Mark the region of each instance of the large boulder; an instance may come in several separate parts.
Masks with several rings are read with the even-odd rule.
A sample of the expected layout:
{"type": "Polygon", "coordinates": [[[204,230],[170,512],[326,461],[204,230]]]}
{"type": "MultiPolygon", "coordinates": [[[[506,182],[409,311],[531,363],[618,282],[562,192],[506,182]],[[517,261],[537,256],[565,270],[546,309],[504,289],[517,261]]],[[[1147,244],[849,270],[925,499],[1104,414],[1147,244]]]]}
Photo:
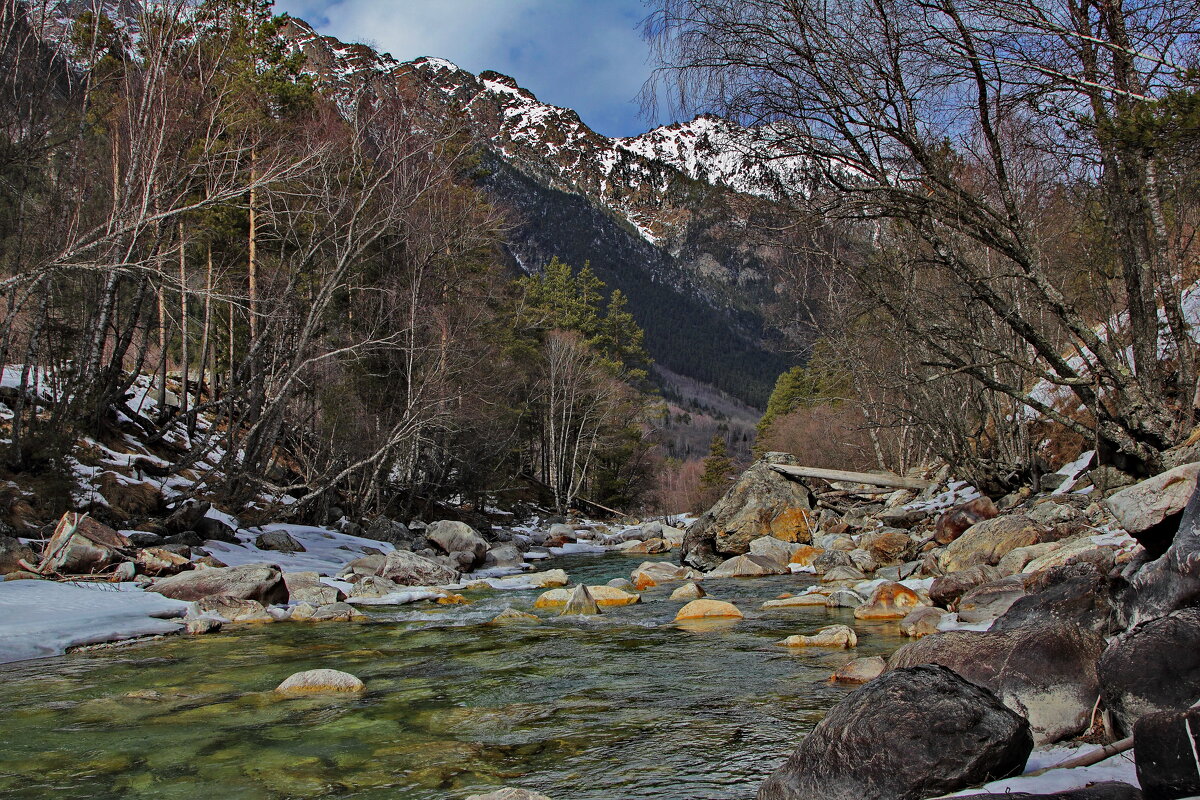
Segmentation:
{"type": "Polygon", "coordinates": [[[1200,605],[1200,492],[1195,492],[1187,506],[1170,545],[1162,555],[1142,566],[1132,575],[1118,605],[1119,620],[1123,627],[1131,628],[1144,622],[1164,616],[1178,609],[1200,605]]]}
{"type": "Polygon", "coordinates": [[[891,671],[857,689],[835,706],[759,789],[758,800],[919,800],[1017,774],[1023,769],[1034,744],[1028,722],[999,702],[989,691],[972,684],[945,667],[929,665],[891,671]]]}
{"type": "Polygon", "coordinates": [[[132,555],[132,544],[126,536],[88,516],[67,512],[59,521],[51,538],[43,547],[42,560],[39,564],[37,571],[42,574],[56,573],[65,575],[82,574],[92,574],[112,565],[125,561],[132,555]]]}
{"type": "Polygon", "coordinates": [[[187,500],[175,508],[165,521],[164,524],[167,534],[172,535],[192,531],[199,533],[199,527],[211,507],[211,502],[200,500],[187,500]]]}
{"type": "Polygon", "coordinates": [[[811,541],[811,532],[816,520],[808,489],[771,468],[773,464],[796,464],[794,457],[778,453],[769,453],[741,475],[735,483],[718,502],[687,529],[683,545],[682,563],[703,570],[711,570],[727,558],[748,553],[751,541],[762,536],[772,536],[784,541],[804,544],[811,541]]]}
{"type": "Polygon", "coordinates": [[[1200,609],[1183,609],[1156,620],[1149,621],[1121,635],[1109,643],[1098,663],[1098,671],[1104,704],[1121,730],[1129,733],[1138,718],[1150,713],[1177,710],[1190,707],[1200,699],[1200,609]]]}
{"type": "Polygon", "coordinates": [[[954,631],[928,636],[903,646],[889,659],[889,669],[907,668],[923,664],[939,664],[953,670],[964,678],[991,691],[1007,706],[1029,720],[1036,742],[1044,744],[1075,735],[1087,729],[1099,690],[1096,663],[1105,646],[1103,638],[1069,623],[1048,622],[1017,630],[997,632],[954,631]]]}
{"type": "Polygon", "coordinates": [[[1177,711],[1149,713],[1138,719],[1133,728],[1138,780],[1148,800],[1166,800],[1176,798],[1200,796],[1200,765],[1196,756],[1200,749],[1200,708],[1189,708],[1177,711]]]}
{"type": "Polygon", "coordinates": [[[1097,633],[1104,634],[1111,632],[1114,610],[1107,575],[1088,562],[1056,567],[1037,574],[1024,583],[1026,594],[1018,598],[993,623],[991,630],[1015,630],[1048,619],[1070,622],[1097,633]]]}
{"type": "Polygon", "coordinates": [[[1051,535],[1048,529],[1026,516],[1016,514],[982,521],[974,525],[947,546],[939,561],[941,569],[946,573],[964,570],[980,564],[996,565],[1004,555],[1016,548],[1048,541],[1051,535]]]}
{"type": "Polygon", "coordinates": [[[934,539],[938,544],[947,545],[957,539],[968,529],[979,522],[997,517],[1000,512],[988,497],[980,497],[949,509],[940,515],[935,525],[934,539]]]}
{"type": "Polygon", "coordinates": [[[431,559],[402,550],[396,550],[387,554],[377,574],[401,585],[418,586],[428,586],[455,583],[459,577],[458,572],[431,559]]]}
{"type": "Polygon", "coordinates": [[[392,544],[397,547],[405,549],[410,549],[414,536],[413,531],[402,523],[383,516],[379,516],[369,521],[366,526],[357,532],[360,537],[392,544]]]}
{"type": "Polygon", "coordinates": [[[1150,558],[1156,558],[1162,555],[1170,545],[1178,529],[1181,515],[1195,491],[1200,470],[1200,463],[1190,463],[1172,469],[1115,493],[1106,500],[1105,504],[1121,526],[1144,546],[1150,558]]]}
{"type": "Polygon", "coordinates": [[[288,591],[279,568],[268,564],[248,564],[241,566],[196,570],[157,580],[148,590],[177,600],[196,601],[206,597],[221,596],[258,601],[266,605],[288,602],[288,591]]]}
{"type": "Polygon", "coordinates": [[[447,554],[462,552],[471,553],[473,569],[483,565],[489,549],[488,543],[474,528],[463,522],[443,520],[431,523],[425,532],[426,538],[440,551],[447,554]]]}
{"type": "Polygon", "coordinates": [[[491,545],[484,560],[484,566],[503,568],[520,568],[524,562],[523,553],[517,546],[509,543],[491,545]]]}
{"type": "MultiPolygon", "coordinates": [[[[598,605],[602,607],[611,607],[631,605],[642,602],[640,595],[615,587],[604,585],[585,586],[588,592],[588,596],[598,605]]],[[[577,592],[580,586],[576,586],[572,589],[560,588],[552,589],[539,596],[535,601],[534,608],[553,608],[568,605],[577,592]]]]}
{"type": "Polygon", "coordinates": [[[724,561],[704,577],[710,578],[759,577],[773,575],[785,574],[789,572],[788,568],[779,562],[769,557],[758,555],[739,555],[724,561]]]}

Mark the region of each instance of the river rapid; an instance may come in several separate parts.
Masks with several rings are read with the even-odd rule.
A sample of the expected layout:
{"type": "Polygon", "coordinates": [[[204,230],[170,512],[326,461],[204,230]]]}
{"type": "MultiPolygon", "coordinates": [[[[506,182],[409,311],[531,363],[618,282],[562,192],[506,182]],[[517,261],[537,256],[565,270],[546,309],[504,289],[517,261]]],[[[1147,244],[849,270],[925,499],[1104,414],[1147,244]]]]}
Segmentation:
{"type": "MultiPolygon", "coordinates": [[[[746,800],[820,718],[852,688],[829,684],[830,673],[854,657],[889,654],[904,643],[895,622],[857,622],[849,609],[800,608],[760,611],[761,602],[813,583],[811,575],[705,581],[710,597],[736,602],[746,619],[681,626],[672,621],[682,603],[667,599],[676,584],[647,590],[640,605],[604,609],[602,616],[559,618],[541,610],[542,625],[497,627],[483,625],[507,606],[530,611],[539,591],[469,592],[472,605],[369,608],[370,623],[276,623],[194,638],[175,638],[0,667],[0,796],[7,798],[122,798],[257,800],[334,797],[368,800],[455,800],[507,784],[537,790],[557,800],[746,800]],[[271,689],[293,672],[323,667],[351,672],[366,683],[362,696],[278,700],[271,689]],[[860,640],[856,650],[786,649],[773,644],[781,638],[836,623],[854,625],[860,640]]],[[[543,565],[564,568],[574,583],[597,584],[628,575],[645,557],[588,554],[559,557],[543,565]]]]}

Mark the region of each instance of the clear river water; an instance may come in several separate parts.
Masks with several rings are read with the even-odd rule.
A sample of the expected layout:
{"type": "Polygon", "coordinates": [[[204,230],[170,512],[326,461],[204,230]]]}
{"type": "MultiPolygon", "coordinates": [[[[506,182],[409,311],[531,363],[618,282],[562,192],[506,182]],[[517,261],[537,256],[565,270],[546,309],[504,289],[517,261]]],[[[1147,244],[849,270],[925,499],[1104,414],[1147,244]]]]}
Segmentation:
{"type": "MultiPolygon", "coordinates": [[[[675,584],[643,592],[643,604],[608,609],[599,617],[556,618],[543,611],[543,625],[495,627],[483,625],[506,606],[530,611],[538,591],[471,593],[472,605],[444,607],[428,604],[372,609],[370,623],[277,623],[193,638],[182,637],[0,666],[0,798],[154,798],[158,800],[272,800],[333,797],[367,800],[457,800],[507,784],[537,790],[556,800],[737,800],[753,798],[762,779],[786,758],[800,738],[850,689],[828,683],[831,672],[855,656],[887,655],[903,643],[896,623],[855,621],[847,609],[804,608],[760,611],[762,601],[811,584],[811,575],[708,581],[709,596],[737,603],[746,619],[689,626],[672,623],[680,603],[667,598],[675,584]],[[321,667],[344,670],[360,677],[368,688],[362,696],[277,700],[271,690],[291,673],[321,667]],[[778,648],[774,641],[839,622],[855,626],[860,646],[852,651],[778,648]]],[[[628,575],[641,559],[607,553],[553,559],[575,582],[600,583],[628,575]]]]}

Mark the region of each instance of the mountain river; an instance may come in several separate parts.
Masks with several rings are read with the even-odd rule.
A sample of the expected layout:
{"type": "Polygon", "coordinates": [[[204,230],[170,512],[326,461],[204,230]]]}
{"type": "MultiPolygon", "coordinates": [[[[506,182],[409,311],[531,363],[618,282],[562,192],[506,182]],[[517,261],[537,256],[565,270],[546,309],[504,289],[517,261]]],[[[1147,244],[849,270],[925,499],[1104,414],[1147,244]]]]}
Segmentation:
{"type": "MultiPolygon", "coordinates": [[[[443,607],[427,603],[369,610],[370,623],[277,623],[192,638],[180,637],[0,666],[0,798],[154,798],[158,800],[273,800],[332,797],[371,800],[456,800],[507,785],[537,790],[556,800],[747,800],[801,738],[850,689],[827,682],[834,669],[857,656],[887,655],[903,643],[896,623],[854,621],[849,609],[802,608],[760,611],[762,601],[812,584],[812,575],[707,581],[709,596],[737,603],[746,619],[682,626],[672,620],[681,603],[667,599],[675,584],[647,589],[640,605],[605,609],[601,617],[555,617],[542,610],[542,625],[493,627],[483,625],[507,606],[530,611],[539,591],[469,592],[472,605],[443,607]],[[277,699],[271,690],[291,673],[321,667],[343,670],[361,677],[368,689],[362,696],[277,699]],[[853,625],[860,636],[857,650],[784,649],[775,641],[838,622],[853,625]]],[[[538,566],[564,568],[573,582],[597,584],[628,574],[644,558],[591,554],[564,556],[538,566]]]]}

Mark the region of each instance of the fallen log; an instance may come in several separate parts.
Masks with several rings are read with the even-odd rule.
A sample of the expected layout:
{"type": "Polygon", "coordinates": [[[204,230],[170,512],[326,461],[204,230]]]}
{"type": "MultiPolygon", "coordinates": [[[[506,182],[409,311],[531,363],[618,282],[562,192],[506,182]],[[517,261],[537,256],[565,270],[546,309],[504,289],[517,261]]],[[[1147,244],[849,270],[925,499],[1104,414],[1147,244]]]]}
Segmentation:
{"type": "Polygon", "coordinates": [[[1105,760],[1119,753],[1125,752],[1134,748],[1134,737],[1128,737],[1084,754],[1023,775],[1022,777],[1033,777],[1042,775],[1052,770],[1090,766],[1105,760]]]}
{"type": "Polygon", "coordinates": [[[933,481],[880,473],[866,473],[822,468],[771,464],[772,469],[788,477],[821,479],[827,481],[841,481],[886,487],[915,490],[919,491],[933,485],[933,481]]]}

